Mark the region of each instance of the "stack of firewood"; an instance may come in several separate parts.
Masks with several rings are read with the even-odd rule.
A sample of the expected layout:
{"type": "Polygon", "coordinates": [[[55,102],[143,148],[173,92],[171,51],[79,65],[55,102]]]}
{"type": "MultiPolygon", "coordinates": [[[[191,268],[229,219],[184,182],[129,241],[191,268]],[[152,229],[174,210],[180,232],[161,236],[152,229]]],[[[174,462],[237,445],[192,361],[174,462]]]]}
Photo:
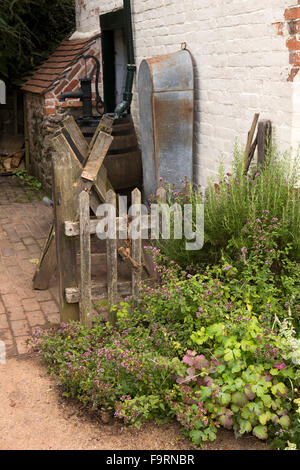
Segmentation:
{"type": "Polygon", "coordinates": [[[16,152],[12,154],[4,154],[0,155],[0,174],[6,174],[14,172],[15,170],[24,169],[25,169],[25,160],[24,162],[25,150],[23,149],[21,150],[16,152]]]}

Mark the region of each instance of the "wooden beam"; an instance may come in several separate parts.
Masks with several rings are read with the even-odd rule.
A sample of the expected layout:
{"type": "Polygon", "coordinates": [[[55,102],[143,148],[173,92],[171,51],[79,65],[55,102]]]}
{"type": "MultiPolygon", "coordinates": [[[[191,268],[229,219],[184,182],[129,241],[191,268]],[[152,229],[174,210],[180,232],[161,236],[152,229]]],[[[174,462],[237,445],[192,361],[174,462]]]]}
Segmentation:
{"type": "Polygon", "coordinates": [[[97,180],[97,176],[101,166],[112,142],[114,138],[110,134],[100,131],[98,135],[82,173],[82,178],[83,178],[89,181],[94,182],[97,180]]]}
{"type": "MultiPolygon", "coordinates": [[[[114,307],[117,303],[118,296],[117,287],[118,278],[117,265],[117,232],[115,238],[108,237],[106,240],[107,260],[107,274],[108,296],[108,308],[109,306],[108,318],[109,322],[114,326],[116,322],[116,312],[112,311],[112,307],[114,307]]],[[[113,191],[109,190],[106,196],[106,204],[112,205],[116,210],[116,195],[113,191]]]]}
{"type": "Polygon", "coordinates": [[[88,156],[89,150],[89,146],[87,142],[75,120],[73,116],[68,116],[62,121],[63,129],[65,132],[65,136],[68,141],[68,135],[70,138],[70,144],[72,145],[71,140],[75,144],[78,152],[81,156],[80,160],[83,166],[84,166],[86,160],[88,156]]]}
{"type": "MultiPolygon", "coordinates": [[[[74,221],[65,221],[64,226],[64,232],[66,236],[71,237],[80,236],[80,225],[78,221],[72,222],[74,221]]],[[[141,218],[142,227],[145,228],[151,229],[151,223],[153,223],[153,227],[154,229],[155,220],[152,220],[150,215],[142,215],[141,218]]],[[[90,223],[90,235],[96,234],[97,228],[98,222],[99,224],[99,219],[95,218],[91,218],[90,223]]],[[[121,224],[122,229],[124,224],[123,221],[123,217],[116,217],[116,230],[118,231],[121,224]]]]}
{"type": "Polygon", "coordinates": [[[245,162],[244,166],[246,169],[246,165],[249,157],[249,154],[251,150],[252,142],[257,124],[259,117],[259,113],[256,113],[254,116],[250,131],[249,130],[248,135],[247,142],[245,152],[245,157],[244,162],[245,162]]]}
{"type": "Polygon", "coordinates": [[[78,287],[76,257],[75,239],[69,238],[64,235],[64,221],[74,219],[76,215],[73,184],[74,182],[74,166],[72,163],[70,155],[60,153],[53,156],[52,166],[53,176],[53,193],[56,247],[57,261],[59,277],[59,297],[60,319],[63,322],[68,322],[72,320],[79,320],[79,308],[78,304],[68,304],[65,297],[65,289],[71,287],[78,287]]]}
{"type": "MultiPolygon", "coordinates": [[[[143,267],[142,268],[141,257],[141,208],[140,210],[139,216],[135,217],[135,223],[138,222],[138,232],[134,238],[131,234],[131,240],[132,246],[131,255],[133,259],[136,263],[138,267],[132,270],[132,295],[138,297],[140,288],[139,284],[141,280],[141,275],[143,267]]],[[[131,194],[132,205],[137,205],[141,206],[141,193],[138,188],[135,188],[131,194]]]]}
{"type": "Polygon", "coordinates": [[[84,191],[80,193],[79,200],[80,237],[80,287],[81,291],[80,302],[80,315],[82,324],[88,328],[92,327],[92,310],[91,287],[91,251],[90,228],[90,217],[89,210],[90,206],[89,201],[89,196],[87,192],[84,191]]]}
{"type": "MultiPolygon", "coordinates": [[[[108,298],[108,286],[106,282],[101,284],[93,285],[91,287],[91,294],[92,300],[103,300],[108,298]]],[[[65,296],[68,303],[79,303],[81,294],[79,286],[74,288],[65,288],[65,296]]],[[[132,285],[131,281],[126,281],[124,282],[118,282],[118,301],[122,297],[126,296],[131,295],[132,291],[132,285]]]]}
{"type": "Polygon", "coordinates": [[[252,160],[254,156],[254,155],[258,140],[258,136],[256,134],[256,137],[252,144],[247,160],[245,164],[244,172],[245,176],[247,174],[252,160]]]}
{"type": "Polygon", "coordinates": [[[114,116],[112,115],[104,114],[102,117],[96,130],[89,145],[89,153],[90,153],[94,146],[96,140],[100,131],[101,131],[111,135],[114,121],[114,116]]]}
{"type": "Polygon", "coordinates": [[[257,155],[257,159],[258,165],[263,165],[265,160],[266,152],[268,147],[271,143],[272,137],[272,124],[270,120],[261,120],[258,125],[258,140],[257,144],[258,148],[257,155]]]}
{"type": "Polygon", "coordinates": [[[50,280],[55,271],[57,264],[56,255],[55,236],[55,232],[53,224],[52,224],[49,231],[48,236],[43,248],[41,256],[34,275],[33,280],[33,288],[39,290],[44,290],[48,289],[50,280]]]}
{"type": "MultiPolygon", "coordinates": [[[[75,207],[79,207],[78,202],[79,194],[84,190],[94,194],[90,199],[92,211],[96,213],[97,208],[101,202],[104,202],[107,189],[111,187],[110,181],[108,181],[106,168],[102,165],[97,174],[94,182],[84,180],[81,178],[84,168],[78,158],[78,150],[75,144],[75,142],[72,146],[63,133],[59,133],[52,139],[52,143],[58,154],[70,154],[75,173],[74,188],[74,196],[77,202],[75,207]]],[[[86,160],[87,153],[82,155],[82,159],[86,160]]],[[[88,147],[86,147],[86,152],[88,151],[88,147]]]]}

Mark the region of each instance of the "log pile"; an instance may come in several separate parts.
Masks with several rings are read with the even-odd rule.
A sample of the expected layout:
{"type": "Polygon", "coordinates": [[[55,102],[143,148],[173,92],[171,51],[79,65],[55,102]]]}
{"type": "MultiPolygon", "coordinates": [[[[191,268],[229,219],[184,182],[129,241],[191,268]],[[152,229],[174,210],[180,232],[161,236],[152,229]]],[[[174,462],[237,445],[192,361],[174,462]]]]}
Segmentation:
{"type": "Polygon", "coordinates": [[[25,151],[24,149],[8,155],[3,154],[5,155],[0,155],[0,174],[10,174],[14,172],[16,170],[25,169],[25,151]]]}
{"type": "Polygon", "coordinates": [[[0,174],[4,175],[11,174],[17,170],[25,169],[25,155],[24,136],[2,135],[0,137],[0,174]]]}

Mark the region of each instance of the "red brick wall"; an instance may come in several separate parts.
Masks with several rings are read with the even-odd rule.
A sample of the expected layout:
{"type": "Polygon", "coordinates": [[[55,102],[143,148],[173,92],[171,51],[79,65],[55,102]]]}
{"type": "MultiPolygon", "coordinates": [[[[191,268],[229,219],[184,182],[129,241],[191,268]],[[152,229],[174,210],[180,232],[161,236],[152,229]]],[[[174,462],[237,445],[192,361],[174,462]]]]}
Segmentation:
{"type": "Polygon", "coordinates": [[[298,73],[300,69],[300,0],[298,0],[297,5],[291,6],[285,10],[284,15],[285,21],[281,22],[273,23],[277,28],[278,34],[283,36],[286,30],[288,37],[286,41],[286,45],[289,51],[290,72],[287,80],[292,82],[298,73]]]}
{"type": "MultiPolygon", "coordinates": [[[[74,64],[63,76],[60,80],[54,83],[52,89],[45,94],[45,99],[44,114],[49,115],[56,114],[59,108],[77,108],[82,106],[82,102],[78,99],[68,99],[64,102],[59,102],[60,94],[63,92],[77,91],[80,87],[79,77],[80,79],[86,75],[85,62],[83,58],[82,58],[74,64]]],[[[85,54],[93,55],[97,57],[101,65],[100,50],[100,40],[97,40],[85,54]]],[[[94,65],[94,61],[88,58],[87,65],[87,73],[90,74],[94,65]]],[[[102,93],[102,84],[101,75],[100,73],[99,82],[99,88],[100,96],[102,93]]],[[[95,90],[95,74],[92,86],[93,92],[94,99],[96,95],[95,90]]],[[[93,103],[95,107],[95,99],[93,103]]]]}

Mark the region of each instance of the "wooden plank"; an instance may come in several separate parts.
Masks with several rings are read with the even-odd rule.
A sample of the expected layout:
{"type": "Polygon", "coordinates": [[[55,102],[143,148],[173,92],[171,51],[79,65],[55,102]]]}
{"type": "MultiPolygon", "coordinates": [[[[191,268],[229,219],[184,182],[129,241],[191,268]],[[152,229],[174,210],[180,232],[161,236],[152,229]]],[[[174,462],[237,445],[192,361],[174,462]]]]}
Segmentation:
{"type": "Polygon", "coordinates": [[[79,320],[79,308],[78,304],[68,304],[65,298],[65,289],[69,287],[78,287],[76,263],[76,254],[75,239],[69,238],[64,235],[64,224],[65,220],[73,220],[76,216],[73,185],[74,181],[74,167],[72,163],[70,155],[62,152],[53,156],[52,164],[53,178],[53,193],[56,247],[57,261],[59,277],[59,297],[60,319],[63,323],[73,320],[79,320]]]}
{"type": "Polygon", "coordinates": [[[166,189],[162,187],[159,187],[157,190],[156,195],[158,203],[162,203],[160,204],[166,203],[167,199],[167,196],[166,189]]]}
{"type": "Polygon", "coordinates": [[[39,290],[44,290],[48,289],[50,280],[55,271],[57,264],[56,255],[55,236],[55,232],[53,224],[52,224],[49,231],[48,236],[43,248],[41,256],[34,275],[33,280],[33,288],[39,290]]]}
{"type": "Polygon", "coordinates": [[[258,136],[256,134],[256,137],[252,144],[247,160],[245,164],[244,173],[246,175],[248,171],[252,160],[254,155],[258,140],[258,136]]]}
{"type": "Polygon", "coordinates": [[[95,183],[100,168],[103,163],[105,157],[113,140],[113,138],[110,134],[100,131],[97,137],[94,145],[89,156],[88,160],[85,165],[84,169],[82,173],[82,178],[95,183]]]}
{"type": "Polygon", "coordinates": [[[79,209],[80,231],[80,288],[81,292],[80,301],[80,310],[81,322],[84,326],[89,328],[92,327],[92,310],[91,287],[91,249],[90,230],[89,197],[88,192],[82,191],[79,197],[79,209]]]}
{"type": "Polygon", "coordinates": [[[248,159],[252,144],[252,142],[255,131],[259,117],[259,113],[255,113],[251,127],[251,128],[248,134],[247,142],[245,152],[245,168],[248,159]]]}
{"type": "MultiPolygon", "coordinates": [[[[138,217],[137,215],[134,220],[138,222],[138,233],[133,236],[132,232],[131,235],[132,251],[131,255],[133,259],[136,263],[138,267],[132,270],[132,295],[136,297],[139,295],[139,288],[140,290],[139,284],[141,280],[142,267],[141,260],[141,247],[142,249],[141,240],[141,210],[138,217]]],[[[131,194],[132,205],[141,205],[141,193],[136,187],[131,194]]]]}
{"type": "Polygon", "coordinates": [[[51,140],[51,142],[58,155],[69,160],[71,165],[72,165],[73,179],[72,185],[77,185],[78,181],[80,181],[80,178],[83,168],[74,151],[71,147],[66,138],[60,131],[51,140]]]}
{"type": "Polygon", "coordinates": [[[106,197],[106,192],[110,189],[114,190],[113,189],[113,187],[110,182],[107,175],[107,170],[103,163],[97,175],[96,181],[94,183],[94,187],[95,191],[98,195],[102,202],[104,202],[106,197]]]}
{"type": "MultiPolygon", "coordinates": [[[[109,310],[108,319],[111,324],[115,326],[116,320],[116,312],[112,312],[111,310],[117,303],[118,296],[117,287],[117,281],[118,277],[117,268],[117,237],[113,238],[108,237],[106,240],[107,260],[107,274],[108,296],[108,302],[109,310]]],[[[112,190],[108,190],[106,197],[106,204],[111,204],[116,210],[116,194],[112,190]]]]}
{"type": "Polygon", "coordinates": [[[118,210],[119,218],[118,229],[119,239],[122,240],[126,240],[127,238],[127,197],[125,196],[118,195],[118,210]]]}
{"type": "MultiPolygon", "coordinates": [[[[64,226],[64,232],[66,236],[71,237],[80,236],[80,226],[78,221],[72,222],[74,221],[65,221],[64,226]]],[[[149,231],[151,228],[150,223],[153,223],[153,229],[155,226],[155,220],[152,221],[150,215],[143,215],[141,218],[142,227],[144,228],[148,227],[149,231]]],[[[90,235],[96,234],[97,228],[98,222],[99,224],[99,219],[95,218],[91,218],[90,223],[90,235]]],[[[123,228],[123,217],[116,217],[116,230],[119,231],[120,224],[123,228]]]]}
{"type": "Polygon", "coordinates": [[[111,134],[112,132],[114,120],[114,116],[106,114],[104,114],[101,119],[89,145],[89,153],[90,153],[94,146],[96,140],[100,131],[102,131],[108,134],[111,134]]]}
{"type": "MultiPolygon", "coordinates": [[[[105,201],[106,190],[111,187],[111,185],[107,178],[107,172],[103,164],[99,171],[95,182],[86,181],[81,178],[83,167],[78,158],[79,149],[75,150],[75,142],[72,146],[67,139],[66,136],[61,133],[59,133],[53,137],[52,144],[56,151],[61,154],[70,155],[72,159],[72,163],[74,167],[75,174],[74,187],[74,196],[77,202],[78,201],[79,195],[82,190],[86,190],[93,194],[90,200],[93,212],[96,213],[97,208],[100,203],[105,201]]],[[[86,153],[82,155],[82,159],[86,160],[86,153]]],[[[74,205],[78,208],[79,207],[78,202],[74,205]]],[[[88,149],[86,146],[85,153],[88,149]]]]}
{"type": "MultiPolygon", "coordinates": [[[[101,253],[91,252],[91,255],[92,263],[102,264],[106,263],[106,259],[107,257],[106,252],[101,253]]],[[[77,261],[81,262],[80,261],[80,253],[78,253],[77,256],[77,261]]]]}
{"type": "MultiPolygon", "coordinates": [[[[106,282],[101,284],[96,284],[91,286],[91,294],[92,300],[103,300],[108,298],[108,286],[106,282]]],[[[73,288],[66,288],[65,292],[65,296],[68,303],[78,303],[80,300],[80,288],[77,287],[73,288]]],[[[118,294],[118,301],[122,297],[126,296],[131,295],[132,291],[132,285],[131,281],[126,281],[122,282],[118,282],[118,290],[117,288],[118,294]]]]}
{"type": "Polygon", "coordinates": [[[263,165],[265,160],[266,153],[268,145],[271,143],[272,135],[272,124],[270,120],[261,120],[258,125],[257,148],[258,146],[257,155],[257,161],[258,165],[263,165]]]}
{"type": "Polygon", "coordinates": [[[69,116],[63,120],[62,125],[63,123],[63,128],[65,129],[76,146],[84,161],[83,163],[82,161],[83,166],[88,156],[89,150],[89,146],[73,116],[69,116]]]}
{"type": "MultiPolygon", "coordinates": [[[[68,132],[69,138],[65,135],[57,134],[60,135],[58,145],[60,150],[63,144],[66,150],[69,151],[77,164],[79,163],[82,172],[84,167],[84,163],[86,163],[89,155],[90,149],[80,129],[71,115],[63,121],[65,130],[68,132]]],[[[113,188],[107,176],[107,171],[104,165],[102,165],[97,175],[96,179],[93,183],[96,188],[92,188],[93,184],[90,184],[86,181],[81,181],[81,187],[79,190],[79,194],[83,189],[88,190],[93,189],[104,203],[107,189],[113,188]]],[[[108,123],[112,121],[109,118],[108,122],[105,118],[102,126],[104,129],[108,129],[108,123]]],[[[53,144],[56,149],[57,149],[55,138],[54,137],[53,144]]],[[[99,125],[100,128],[101,121],[99,125]]]]}

